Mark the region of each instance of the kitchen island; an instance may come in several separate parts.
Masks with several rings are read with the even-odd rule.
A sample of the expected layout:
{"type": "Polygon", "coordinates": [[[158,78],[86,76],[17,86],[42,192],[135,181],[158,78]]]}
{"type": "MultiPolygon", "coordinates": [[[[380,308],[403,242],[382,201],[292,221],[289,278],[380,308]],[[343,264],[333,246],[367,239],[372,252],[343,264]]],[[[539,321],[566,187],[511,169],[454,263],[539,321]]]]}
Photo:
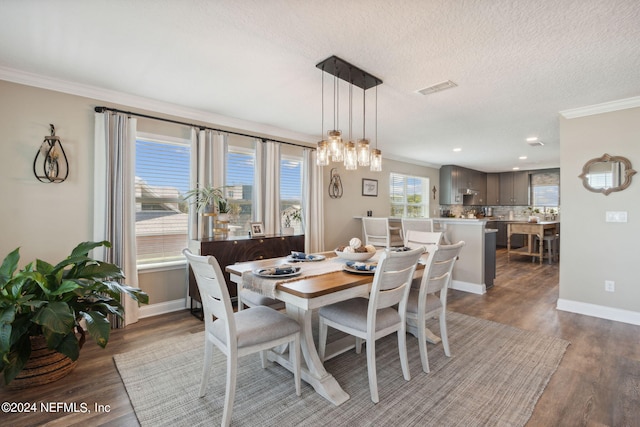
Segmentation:
{"type": "MultiPolygon", "coordinates": [[[[453,289],[479,294],[484,294],[492,286],[495,275],[495,230],[485,229],[487,219],[441,218],[432,218],[434,225],[434,231],[442,231],[449,242],[454,243],[461,240],[465,241],[465,246],[462,250],[454,266],[451,287],[453,289]],[[488,239],[487,233],[492,233],[488,239]]],[[[390,226],[401,227],[401,219],[389,217],[390,226]]],[[[360,221],[363,217],[353,217],[360,221]]]]}

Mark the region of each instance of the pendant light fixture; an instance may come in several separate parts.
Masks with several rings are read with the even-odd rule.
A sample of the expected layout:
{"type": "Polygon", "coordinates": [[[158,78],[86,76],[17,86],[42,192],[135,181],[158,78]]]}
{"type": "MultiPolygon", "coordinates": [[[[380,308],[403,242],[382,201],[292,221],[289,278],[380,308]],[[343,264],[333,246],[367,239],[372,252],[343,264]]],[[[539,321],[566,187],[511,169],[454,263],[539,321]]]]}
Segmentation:
{"type": "Polygon", "coordinates": [[[358,140],[357,146],[357,150],[358,166],[370,166],[370,154],[369,141],[366,137],[366,90],[363,90],[363,126],[362,139],[358,140]]]}
{"type": "Polygon", "coordinates": [[[377,135],[377,88],[376,86],[375,99],[375,145],[376,149],[372,150],[371,156],[370,171],[379,172],[382,170],[382,160],[381,151],[377,147],[378,138],[377,135]]]}
{"type": "MultiPolygon", "coordinates": [[[[316,164],[319,166],[329,166],[329,143],[323,139],[317,143],[316,160],[316,164]]],[[[322,86],[321,107],[321,136],[324,137],[324,73],[324,68],[323,70],[322,77],[322,81],[321,88],[322,86]]]]}
{"type": "MultiPolygon", "coordinates": [[[[352,139],[352,90],[353,86],[351,83],[349,86],[349,141],[345,144],[344,155],[344,165],[346,170],[356,170],[358,165],[357,162],[357,155],[356,146],[352,139]]],[[[350,77],[350,82],[351,80],[351,74],[350,77]]]]}
{"type": "MultiPolygon", "coordinates": [[[[334,113],[333,130],[328,131],[329,148],[332,157],[332,161],[337,162],[342,162],[344,157],[343,153],[344,149],[344,145],[342,139],[342,134],[339,129],[339,84],[337,74],[334,74],[334,104],[333,115],[334,113]]],[[[334,60],[334,68],[336,68],[336,60],[334,60]]]]}
{"type": "Polygon", "coordinates": [[[325,72],[334,76],[334,120],[333,129],[328,132],[328,139],[318,142],[318,165],[328,165],[330,155],[333,162],[343,162],[346,170],[356,170],[358,166],[370,166],[371,171],[381,171],[381,152],[377,148],[377,89],[376,93],[376,149],[371,151],[369,141],[366,137],[366,91],[381,84],[382,80],[335,56],[331,56],[315,66],[325,72]],[[345,144],[342,139],[342,133],[339,129],[339,79],[344,80],[350,84],[349,91],[349,141],[345,144]],[[353,85],[363,89],[363,137],[355,143],[352,138],[352,89],[353,85]]]}

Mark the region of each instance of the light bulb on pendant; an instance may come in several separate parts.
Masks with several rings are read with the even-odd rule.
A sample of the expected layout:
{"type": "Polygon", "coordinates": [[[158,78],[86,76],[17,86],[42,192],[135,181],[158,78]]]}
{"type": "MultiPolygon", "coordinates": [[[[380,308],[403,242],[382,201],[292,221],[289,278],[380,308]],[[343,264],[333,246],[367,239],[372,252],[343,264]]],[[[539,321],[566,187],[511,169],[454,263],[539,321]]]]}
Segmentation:
{"type": "Polygon", "coordinates": [[[328,147],[330,145],[324,140],[318,142],[317,146],[316,155],[316,164],[319,166],[325,166],[329,165],[329,157],[330,155],[328,147]]]}
{"type": "Polygon", "coordinates": [[[381,150],[377,149],[373,149],[371,153],[370,171],[380,172],[382,169],[382,161],[381,150]]]}
{"type": "Polygon", "coordinates": [[[344,165],[346,170],[357,170],[357,153],[355,143],[350,141],[346,144],[345,148],[344,165]]]}
{"type": "Polygon", "coordinates": [[[328,132],[329,150],[332,157],[332,161],[342,161],[343,159],[344,144],[343,143],[340,130],[332,130],[328,132]]]}
{"type": "Polygon", "coordinates": [[[370,162],[370,156],[369,141],[366,139],[360,139],[357,144],[357,148],[358,166],[369,166],[370,162]]]}

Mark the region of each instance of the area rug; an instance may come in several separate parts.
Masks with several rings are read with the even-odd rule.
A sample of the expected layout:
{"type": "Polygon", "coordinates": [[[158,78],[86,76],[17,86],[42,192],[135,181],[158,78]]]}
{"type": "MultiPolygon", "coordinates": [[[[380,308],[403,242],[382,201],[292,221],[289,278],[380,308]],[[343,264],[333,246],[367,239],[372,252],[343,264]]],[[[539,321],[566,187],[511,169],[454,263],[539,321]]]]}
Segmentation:
{"type": "MultiPolygon", "coordinates": [[[[395,334],[378,341],[376,354],[380,402],[375,404],[370,401],[365,350],[357,355],[353,350],[324,363],[327,371],[332,373],[351,399],[337,407],[317,394],[312,387],[303,382],[302,397],[296,397],[292,374],[275,363],[262,370],[257,353],[240,359],[232,425],[241,426],[469,426],[524,426],[531,415],[536,403],[561,360],[569,343],[564,340],[449,311],[447,319],[452,358],[445,356],[441,345],[427,344],[431,371],[428,375],[422,371],[416,338],[409,334],[407,341],[411,378],[408,382],[403,379],[395,334]]],[[[225,357],[217,351],[207,393],[204,398],[197,398],[203,355],[203,332],[161,341],[145,348],[113,356],[141,426],[192,426],[217,425],[221,422],[226,376],[225,357]]],[[[437,321],[428,324],[433,331],[439,331],[437,321]]]]}

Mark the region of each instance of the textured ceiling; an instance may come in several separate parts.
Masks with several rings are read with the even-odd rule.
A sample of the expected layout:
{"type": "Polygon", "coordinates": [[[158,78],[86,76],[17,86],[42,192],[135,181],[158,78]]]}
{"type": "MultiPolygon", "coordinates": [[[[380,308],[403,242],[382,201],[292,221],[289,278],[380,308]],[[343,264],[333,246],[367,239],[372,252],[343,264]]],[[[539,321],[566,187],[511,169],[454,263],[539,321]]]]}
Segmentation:
{"type": "MultiPolygon", "coordinates": [[[[317,141],[333,125],[332,78],[325,78],[325,124],[321,123],[322,72],[314,65],[334,54],[385,81],[377,88],[378,146],[386,157],[433,165],[452,163],[485,171],[554,167],[559,165],[559,111],[640,96],[640,2],[636,0],[472,0],[466,1],[436,0],[322,0],[200,0],[72,1],[0,0],[0,67],[144,97],[261,124],[305,136],[307,142],[317,141]],[[456,82],[457,87],[425,97],[415,91],[448,80],[456,82]],[[538,135],[545,147],[530,147],[524,139],[538,135]]],[[[353,138],[362,137],[362,90],[353,89],[353,138]]],[[[347,84],[340,86],[339,128],[349,135],[347,84]]],[[[367,90],[367,137],[374,138],[375,89],[367,90]]]]}

